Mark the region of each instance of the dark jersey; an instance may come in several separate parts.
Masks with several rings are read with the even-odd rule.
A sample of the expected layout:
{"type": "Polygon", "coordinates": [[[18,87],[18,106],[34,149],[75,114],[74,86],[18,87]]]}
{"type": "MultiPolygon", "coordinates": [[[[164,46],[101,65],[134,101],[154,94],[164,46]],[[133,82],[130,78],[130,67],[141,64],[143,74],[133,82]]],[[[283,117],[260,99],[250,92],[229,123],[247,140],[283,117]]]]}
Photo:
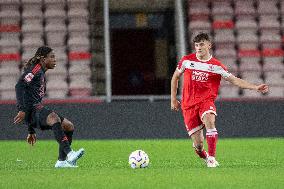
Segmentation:
{"type": "Polygon", "coordinates": [[[45,94],[46,88],[46,82],[45,73],[43,69],[40,64],[36,64],[26,69],[22,75],[20,77],[15,87],[16,92],[17,104],[18,111],[23,111],[27,113],[28,112],[32,110],[35,105],[41,103],[42,99],[45,94]]]}

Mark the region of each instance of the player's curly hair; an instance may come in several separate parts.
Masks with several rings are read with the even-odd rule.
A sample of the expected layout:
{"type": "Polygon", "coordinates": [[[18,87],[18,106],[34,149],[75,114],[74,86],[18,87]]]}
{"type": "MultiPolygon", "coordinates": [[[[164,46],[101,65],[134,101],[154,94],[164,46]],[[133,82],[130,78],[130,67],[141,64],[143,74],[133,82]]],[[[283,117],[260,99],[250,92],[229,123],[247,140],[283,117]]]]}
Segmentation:
{"type": "Polygon", "coordinates": [[[210,42],[211,40],[208,34],[207,33],[203,33],[203,32],[198,34],[194,37],[193,42],[194,43],[198,43],[205,40],[210,42]]]}
{"type": "Polygon", "coordinates": [[[49,48],[51,47],[46,46],[42,46],[38,48],[34,56],[28,61],[24,64],[24,69],[26,69],[35,64],[39,63],[40,59],[45,57],[54,49],[49,48]]]}

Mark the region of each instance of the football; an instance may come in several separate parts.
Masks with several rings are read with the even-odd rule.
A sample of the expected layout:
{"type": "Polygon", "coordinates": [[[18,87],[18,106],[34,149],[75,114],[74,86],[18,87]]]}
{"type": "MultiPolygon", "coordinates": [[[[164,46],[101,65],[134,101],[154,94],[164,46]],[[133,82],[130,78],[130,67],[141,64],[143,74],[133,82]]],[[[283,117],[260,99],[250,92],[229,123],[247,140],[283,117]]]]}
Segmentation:
{"type": "Polygon", "coordinates": [[[135,150],[137,151],[133,151],[129,156],[129,163],[130,167],[134,169],[139,168],[146,168],[149,164],[149,158],[147,154],[142,150],[135,150]]]}

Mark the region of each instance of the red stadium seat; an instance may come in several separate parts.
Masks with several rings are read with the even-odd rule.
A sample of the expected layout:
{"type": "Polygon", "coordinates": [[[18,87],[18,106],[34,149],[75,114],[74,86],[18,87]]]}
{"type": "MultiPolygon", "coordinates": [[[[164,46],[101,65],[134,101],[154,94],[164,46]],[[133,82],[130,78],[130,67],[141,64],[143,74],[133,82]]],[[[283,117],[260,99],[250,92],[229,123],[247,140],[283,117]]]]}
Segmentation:
{"type": "Polygon", "coordinates": [[[0,61],[19,61],[20,59],[20,55],[17,53],[13,53],[7,54],[1,53],[0,56],[0,61]]]}
{"type": "Polygon", "coordinates": [[[79,60],[90,59],[91,57],[91,53],[87,52],[70,52],[69,55],[69,60],[79,60]]]}
{"type": "Polygon", "coordinates": [[[251,50],[239,50],[238,55],[239,58],[244,57],[260,57],[261,54],[259,50],[253,50],[255,49],[251,50]]]}
{"type": "Polygon", "coordinates": [[[0,32],[20,32],[21,30],[20,26],[15,24],[11,24],[9,25],[0,25],[0,32]]]}
{"type": "Polygon", "coordinates": [[[213,29],[233,29],[234,27],[234,22],[231,20],[221,21],[223,20],[215,20],[212,24],[213,29]]]}

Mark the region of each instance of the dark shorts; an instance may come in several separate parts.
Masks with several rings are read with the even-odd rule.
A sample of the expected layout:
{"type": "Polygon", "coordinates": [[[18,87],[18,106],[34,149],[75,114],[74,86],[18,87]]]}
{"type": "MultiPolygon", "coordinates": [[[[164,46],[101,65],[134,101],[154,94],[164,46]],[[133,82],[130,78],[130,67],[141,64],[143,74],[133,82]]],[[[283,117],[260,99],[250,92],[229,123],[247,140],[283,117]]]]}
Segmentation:
{"type": "MultiPolygon", "coordinates": [[[[53,112],[55,112],[54,111],[47,108],[42,105],[38,105],[38,106],[34,108],[31,112],[27,113],[26,116],[25,120],[26,124],[27,124],[33,127],[34,128],[38,128],[42,130],[47,130],[52,129],[52,127],[48,125],[46,121],[49,114],[53,112]]],[[[57,113],[56,113],[59,117],[61,121],[62,123],[64,119],[64,117],[63,117],[57,113]]]]}

